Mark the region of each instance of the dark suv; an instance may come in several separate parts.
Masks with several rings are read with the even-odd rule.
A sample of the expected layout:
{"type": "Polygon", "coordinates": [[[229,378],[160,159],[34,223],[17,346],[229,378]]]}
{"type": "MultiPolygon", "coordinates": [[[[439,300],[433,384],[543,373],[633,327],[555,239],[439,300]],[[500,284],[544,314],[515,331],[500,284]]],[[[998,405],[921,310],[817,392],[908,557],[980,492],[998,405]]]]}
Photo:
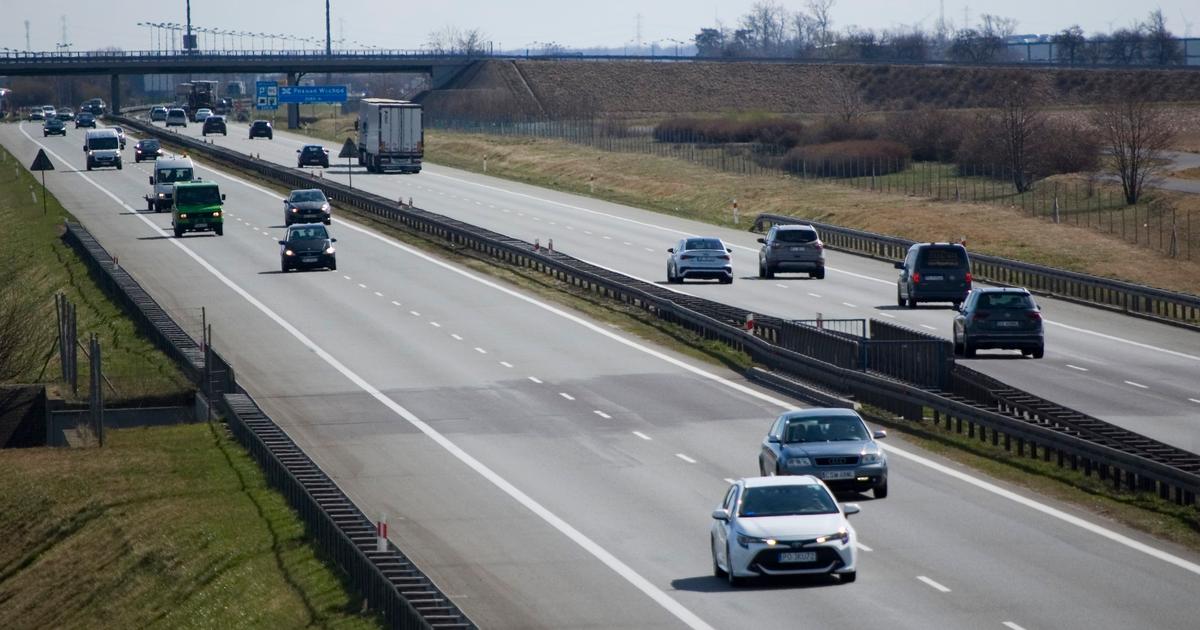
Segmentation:
{"type": "Polygon", "coordinates": [[[955,317],[953,327],[954,350],[956,354],[969,358],[974,357],[977,349],[1018,349],[1024,355],[1039,359],[1044,356],[1044,333],[1041,313],[1031,294],[1024,288],[985,288],[972,291],[955,317]]]}
{"type": "Polygon", "coordinates": [[[249,129],[249,139],[253,139],[256,137],[264,137],[268,139],[273,139],[273,129],[271,123],[266,120],[254,120],[249,129]]]}
{"type": "Polygon", "coordinates": [[[219,133],[224,136],[228,134],[225,117],[213,115],[206,118],[203,123],[202,130],[202,135],[206,136],[211,133],[219,133]]]}
{"type": "Polygon", "coordinates": [[[807,272],[811,278],[823,279],[825,275],[824,247],[815,228],[809,225],[779,225],[771,228],[766,237],[757,239],[762,245],[759,254],[759,278],[773,278],[776,272],[792,271],[807,272]]]}
{"type": "Polygon", "coordinates": [[[951,302],[957,310],[971,289],[972,276],[969,257],[964,246],[954,243],[918,243],[910,247],[904,260],[893,265],[900,270],[897,286],[897,305],[913,308],[920,302],[951,302]]]}
{"type": "Polygon", "coordinates": [[[297,149],[298,159],[298,168],[308,165],[320,166],[325,168],[329,167],[329,152],[320,145],[306,145],[301,149],[297,149]]]}

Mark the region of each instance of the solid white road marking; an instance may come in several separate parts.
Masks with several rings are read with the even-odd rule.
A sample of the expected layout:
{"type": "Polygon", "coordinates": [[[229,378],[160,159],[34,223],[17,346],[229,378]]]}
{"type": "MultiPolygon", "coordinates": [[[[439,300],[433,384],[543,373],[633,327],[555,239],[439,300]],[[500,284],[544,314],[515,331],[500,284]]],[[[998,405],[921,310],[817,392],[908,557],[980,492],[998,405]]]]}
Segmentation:
{"type": "Polygon", "coordinates": [[[479,353],[482,354],[487,354],[486,350],[480,347],[475,347],[474,350],[479,353]]]}
{"type": "Polygon", "coordinates": [[[1070,364],[1066,364],[1067,367],[1074,370],[1085,372],[1090,371],[1086,368],[1070,364]]]}
{"type": "Polygon", "coordinates": [[[605,419],[611,419],[612,416],[600,410],[594,410],[593,413],[605,419]]]}
{"type": "Polygon", "coordinates": [[[680,459],[690,464],[694,464],[698,461],[682,453],[676,453],[675,456],[680,459]]]}
{"type": "Polygon", "coordinates": [[[1150,388],[1146,385],[1131,381],[1125,379],[1124,383],[1142,389],[1148,389],[1150,388]]]}
{"type": "Polygon", "coordinates": [[[1052,321],[1044,320],[1044,323],[1077,332],[1087,334],[1149,350],[1158,352],[1182,358],[1200,362],[1200,356],[1180,352],[1162,348],[1102,333],[1052,321]]]}
{"type": "Polygon", "coordinates": [[[1011,630],[1026,630],[1022,626],[1010,621],[1005,621],[1002,625],[1011,630]]]}
{"type": "Polygon", "coordinates": [[[946,593],[951,592],[951,589],[925,576],[917,576],[917,579],[921,581],[935,589],[941,592],[946,593]]]}
{"type": "Polygon", "coordinates": [[[541,384],[544,382],[538,378],[533,376],[529,376],[528,379],[533,382],[537,384],[541,384]]]}
{"type": "Polygon", "coordinates": [[[565,399],[569,401],[574,401],[575,399],[574,397],[569,394],[564,392],[560,392],[559,395],[565,399]]]}
{"type": "Polygon", "coordinates": [[[651,437],[639,431],[633,431],[632,433],[636,436],[643,440],[647,441],[651,441],[652,439],[651,437]]]}

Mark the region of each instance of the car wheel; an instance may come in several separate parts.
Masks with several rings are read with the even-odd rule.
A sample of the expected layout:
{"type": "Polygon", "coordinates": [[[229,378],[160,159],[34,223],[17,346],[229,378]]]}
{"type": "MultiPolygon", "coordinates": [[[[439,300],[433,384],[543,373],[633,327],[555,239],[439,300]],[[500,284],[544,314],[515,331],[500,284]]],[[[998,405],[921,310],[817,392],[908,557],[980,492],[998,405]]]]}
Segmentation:
{"type": "Polygon", "coordinates": [[[820,280],[825,278],[825,269],[822,267],[815,272],[812,277],[820,280]]]}
{"type": "Polygon", "coordinates": [[[743,579],[735,575],[731,558],[730,549],[728,543],[726,545],[726,554],[728,569],[726,572],[726,577],[730,587],[735,588],[740,587],[744,583],[743,579]]]}
{"type": "Polygon", "coordinates": [[[976,355],[976,350],[968,341],[964,339],[962,343],[963,347],[963,356],[966,358],[974,358],[976,355]]]}
{"type": "Polygon", "coordinates": [[[326,219],[323,221],[324,225],[331,225],[331,219],[326,219]]]}
{"type": "Polygon", "coordinates": [[[147,211],[150,212],[156,212],[156,205],[154,201],[152,200],[148,200],[147,203],[147,211]]]}
{"type": "Polygon", "coordinates": [[[719,279],[720,284],[732,284],[733,282],[733,277],[731,276],[719,279]]]}
{"type": "Polygon", "coordinates": [[[215,232],[217,236],[223,236],[223,225],[217,225],[214,229],[215,232]]]}
{"type": "Polygon", "coordinates": [[[882,499],[887,497],[888,493],[888,483],[886,479],[882,483],[877,486],[873,488],[873,494],[875,499],[882,499]]]}
{"type": "Polygon", "coordinates": [[[337,269],[337,265],[336,260],[335,260],[331,262],[329,267],[330,271],[336,271],[337,269]]]}
{"type": "Polygon", "coordinates": [[[1044,345],[1040,345],[1032,351],[1032,357],[1035,359],[1042,359],[1044,356],[1044,345]]]}
{"type": "Polygon", "coordinates": [[[289,270],[289,268],[287,264],[281,262],[281,273],[285,273],[286,274],[289,270]]]}
{"type": "Polygon", "coordinates": [[[774,279],[774,271],[770,264],[771,263],[765,263],[765,268],[764,270],[766,279],[774,279]]]}
{"type": "Polygon", "coordinates": [[[856,571],[847,572],[838,574],[839,579],[843,583],[852,583],[856,581],[857,575],[856,571]]]}
{"type": "Polygon", "coordinates": [[[765,270],[762,261],[760,261],[758,268],[758,277],[761,279],[765,278],[765,270]]]}
{"type": "Polygon", "coordinates": [[[911,309],[915,309],[917,306],[917,301],[914,296],[907,299],[907,308],[911,309]]]}
{"type": "Polygon", "coordinates": [[[960,301],[956,301],[952,302],[952,308],[956,311],[960,310],[962,302],[960,301]]]}
{"type": "Polygon", "coordinates": [[[958,357],[963,355],[963,348],[961,343],[956,339],[953,342],[953,349],[952,351],[954,356],[958,357]]]}
{"type": "Polygon", "coordinates": [[[181,238],[184,232],[183,228],[178,227],[174,227],[173,230],[175,238],[181,238]]]}

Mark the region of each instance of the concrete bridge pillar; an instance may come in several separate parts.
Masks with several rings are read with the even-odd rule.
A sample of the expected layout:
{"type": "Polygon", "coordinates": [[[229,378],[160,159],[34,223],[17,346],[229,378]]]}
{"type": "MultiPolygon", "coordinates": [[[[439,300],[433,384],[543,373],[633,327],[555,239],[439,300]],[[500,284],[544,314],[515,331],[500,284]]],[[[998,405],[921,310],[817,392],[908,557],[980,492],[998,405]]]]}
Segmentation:
{"type": "MultiPolygon", "coordinates": [[[[299,118],[299,103],[287,103],[287,129],[298,129],[300,125],[299,118]]],[[[288,73],[287,78],[287,84],[290,86],[298,85],[299,77],[299,73],[288,73]]]]}
{"type": "Polygon", "coordinates": [[[119,75],[113,73],[110,77],[110,107],[109,111],[113,114],[119,114],[121,110],[120,85],[119,75]]]}

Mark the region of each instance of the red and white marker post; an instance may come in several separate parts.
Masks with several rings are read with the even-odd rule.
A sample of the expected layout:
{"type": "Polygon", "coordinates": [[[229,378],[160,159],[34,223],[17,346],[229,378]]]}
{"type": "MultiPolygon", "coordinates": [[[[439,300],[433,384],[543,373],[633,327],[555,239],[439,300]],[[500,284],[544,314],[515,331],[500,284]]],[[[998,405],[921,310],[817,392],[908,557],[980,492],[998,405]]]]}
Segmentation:
{"type": "Polygon", "coordinates": [[[387,551],[387,528],[386,515],[383,515],[377,525],[377,552],[384,553],[387,551]]]}

